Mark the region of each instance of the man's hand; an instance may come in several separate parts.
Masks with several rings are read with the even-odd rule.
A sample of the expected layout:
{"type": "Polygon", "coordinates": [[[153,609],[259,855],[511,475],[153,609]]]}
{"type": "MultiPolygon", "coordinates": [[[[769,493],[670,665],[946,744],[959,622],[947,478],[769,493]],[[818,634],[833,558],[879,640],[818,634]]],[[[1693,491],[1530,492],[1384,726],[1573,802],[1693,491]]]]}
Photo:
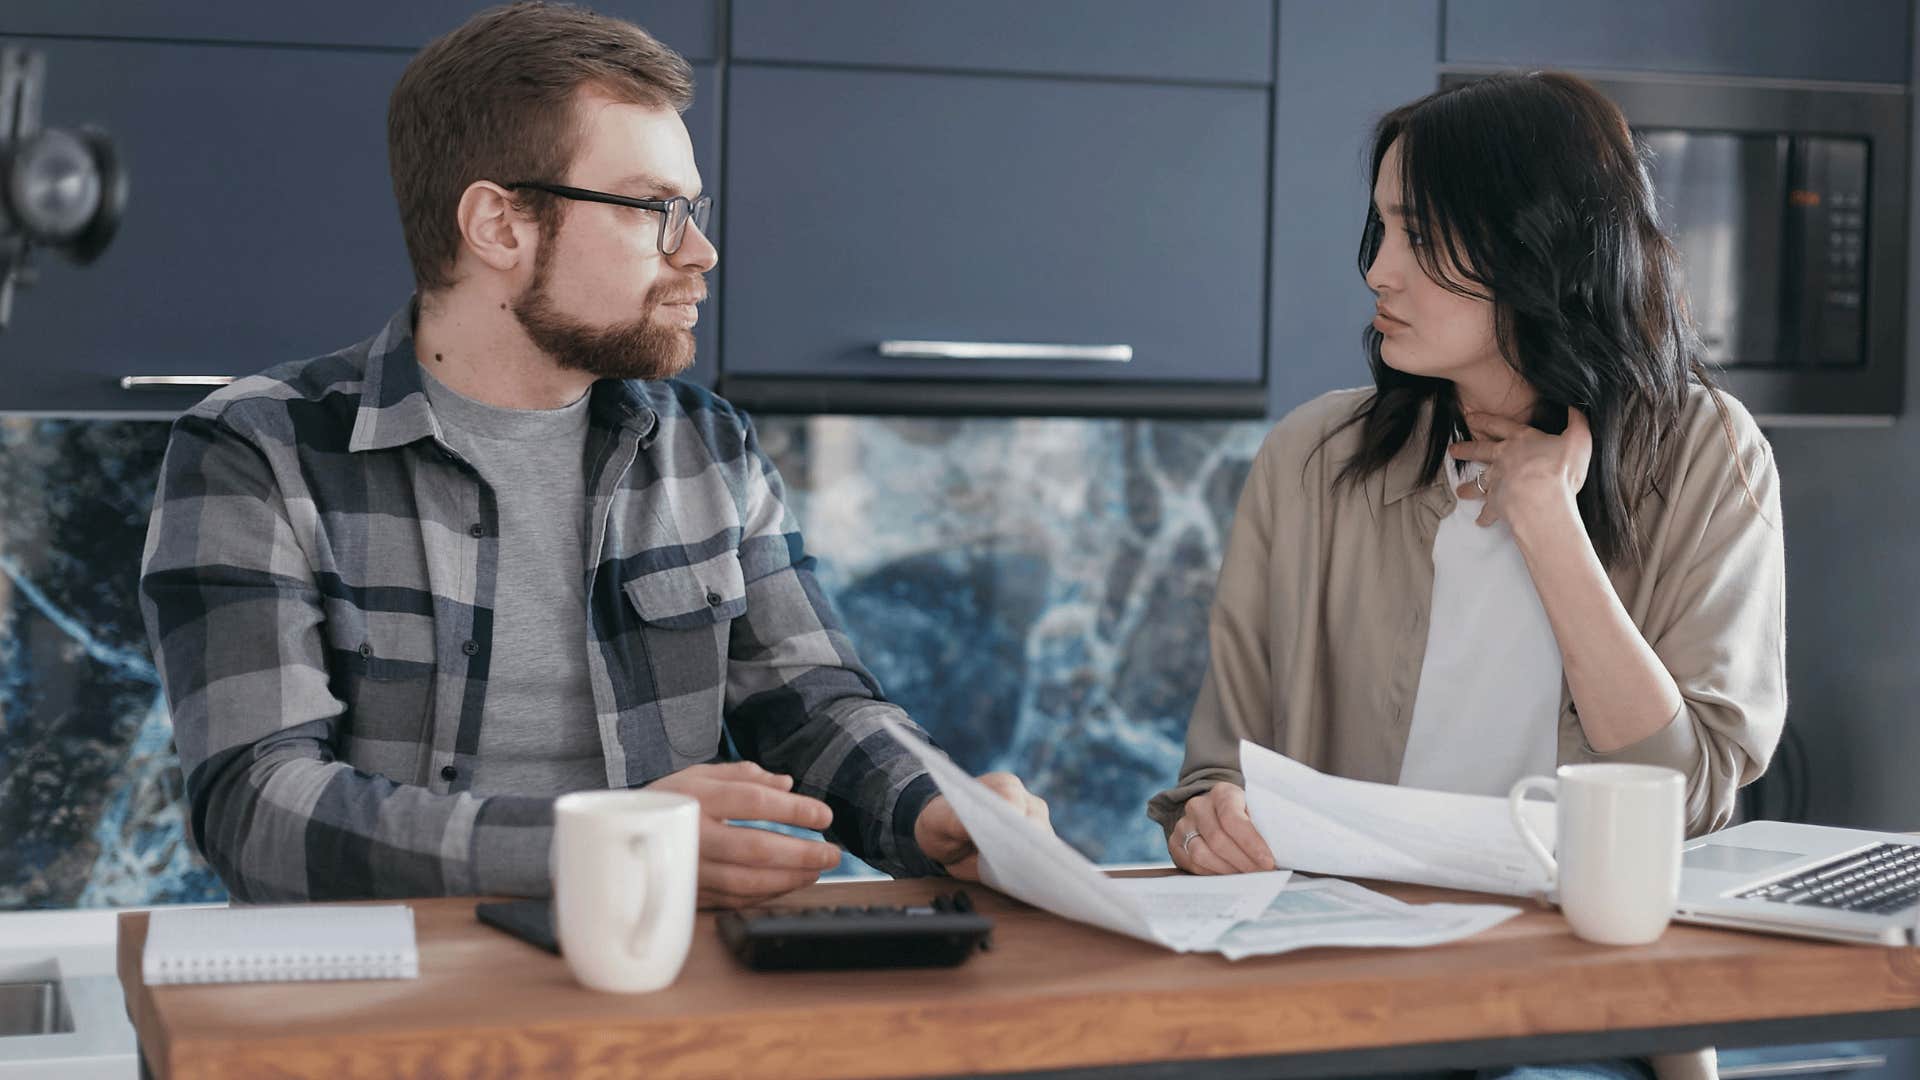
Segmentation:
{"type": "Polygon", "coordinates": [[[1189,873],[1207,875],[1265,871],[1275,869],[1275,858],[1249,818],[1244,788],[1224,781],[1188,800],[1182,816],[1168,836],[1168,851],[1177,867],[1189,873]]]}
{"type": "MultiPolygon", "coordinates": [[[[922,852],[957,879],[979,881],[978,851],[945,796],[937,796],[924,806],[915,823],[914,837],[922,852]]],[[[979,781],[1019,809],[1026,817],[1050,826],[1049,810],[1045,801],[1028,792],[1020,780],[1011,773],[999,772],[979,776],[979,781]]]]}
{"type": "Polygon", "coordinates": [[[698,902],[701,907],[743,907],[761,903],[814,883],[822,872],[838,865],[841,851],[835,844],[792,837],[757,828],[728,824],[733,820],[770,821],[822,831],[831,823],[832,813],[823,801],[792,793],[792,777],[771,773],[750,761],[692,766],[646,785],[647,790],[674,792],[694,797],[700,803],[698,902]]]}

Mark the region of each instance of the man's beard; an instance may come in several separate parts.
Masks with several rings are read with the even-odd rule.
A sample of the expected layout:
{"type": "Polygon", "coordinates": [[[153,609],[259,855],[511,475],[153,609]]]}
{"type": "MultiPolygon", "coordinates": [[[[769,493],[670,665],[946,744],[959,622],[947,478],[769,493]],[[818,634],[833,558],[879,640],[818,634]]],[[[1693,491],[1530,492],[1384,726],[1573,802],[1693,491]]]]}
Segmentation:
{"type": "Polygon", "coordinates": [[[704,299],[705,291],[700,278],[656,281],[643,300],[638,317],[609,327],[593,327],[556,310],[548,291],[552,242],[541,244],[533,279],[513,303],[512,312],[530,339],[562,368],[580,371],[601,379],[658,380],[681,373],[693,364],[696,343],[691,330],[658,322],[656,316],[662,303],[704,299]]]}

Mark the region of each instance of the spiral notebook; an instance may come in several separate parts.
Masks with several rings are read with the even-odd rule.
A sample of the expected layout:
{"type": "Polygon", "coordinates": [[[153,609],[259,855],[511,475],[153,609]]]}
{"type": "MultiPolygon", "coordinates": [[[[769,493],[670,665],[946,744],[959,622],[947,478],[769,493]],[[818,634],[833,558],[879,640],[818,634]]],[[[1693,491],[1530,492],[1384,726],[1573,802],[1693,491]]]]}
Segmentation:
{"type": "Polygon", "coordinates": [[[276,906],[156,910],[150,915],[142,962],[143,979],[149,985],[200,983],[418,978],[418,960],[412,912],[406,905],[347,906],[286,905],[276,906]]]}

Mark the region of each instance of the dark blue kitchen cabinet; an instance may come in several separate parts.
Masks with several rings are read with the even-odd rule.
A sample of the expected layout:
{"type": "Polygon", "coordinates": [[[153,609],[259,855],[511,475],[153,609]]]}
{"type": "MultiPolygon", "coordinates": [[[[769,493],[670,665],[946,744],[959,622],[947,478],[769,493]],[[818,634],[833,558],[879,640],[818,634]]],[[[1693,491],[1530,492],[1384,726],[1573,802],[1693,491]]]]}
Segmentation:
{"type": "Polygon", "coordinates": [[[731,56],[737,60],[1164,80],[1267,84],[1272,78],[1273,0],[1188,0],[1176,5],[1154,0],[968,0],[837,0],[796,3],[791,0],[733,0],[731,56]]]}
{"type": "MultiPolygon", "coordinates": [[[[150,39],[201,42],[267,43],[415,49],[459,24],[488,5],[482,0],[330,0],[326,3],[301,4],[255,0],[183,0],[155,3],[120,0],[6,0],[0,7],[0,36],[20,34],[150,39]]],[[[718,3],[714,0],[603,0],[592,5],[595,10],[635,21],[692,61],[711,60],[720,56],[718,3]]]]}
{"type": "Polygon", "coordinates": [[[933,399],[910,379],[961,385],[945,405],[1030,411],[1095,411],[1126,398],[1138,411],[1169,411],[1189,393],[1211,394],[1216,411],[1262,412],[1269,96],[1267,89],[739,64],[730,74],[723,391],[749,405],[917,411],[933,399]],[[883,355],[883,343],[912,341],[1131,347],[1132,361],[1012,359],[941,360],[883,355]],[[1081,395],[1089,383],[1122,388],[1101,407],[1081,395]]]}
{"type": "Polygon", "coordinates": [[[1445,6],[1444,60],[1452,65],[1548,67],[1583,69],[1907,83],[1912,45],[1910,0],[1852,0],[1832,6],[1797,0],[1448,0],[1445,6]]]}
{"type": "Polygon", "coordinates": [[[46,122],[62,125],[95,123],[111,133],[131,174],[131,195],[120,231],[97,263],[78,269],[45,251],[37,254],[39,281],[16,295],[12,323],[0,340],[0,408],[60,411],[177,410],[207,390],[121,389],[121,377],[245,374],[276,363],[330,350],[372,333],[408,296],[411,280],[385,169],[384,105],[407,57],[402,54],[50,40],[32,43],[47,56],[46,122]]]}
{"type": "Polygon", "coordinates": [[[1356,266],[1360,235],[1369,198],[1370,130],[1380,114],[1434,91],[1440,0],[1282,0],[1273,143],[1273,286],[1271,291],[1268,371],[1270,414],[1278,417],[1322,392],[1371,382],[1361,340],[1375,303],[1356,266]]]}
{"type": "MultiPolygon", "coordinates": [[[[78,269],[49,252],[37,252],[38,282],[16,294],[12,324],[0,338],[0,411],[177,413],[207,390],[122,386],[122,378],[237,375],[334,349],[374,333],[409,297],[412,283],[386,167],[385,118],[388,95],[410,56],[405,52],[42,39],[31,43],[47,55],[46,122],[63,126],[96,123],[112,133],[131,172],[131,194],[121,231],[96,264],[78,269]]],[[[701,95],[687,118],[705,177],[716,178],[717,108],[711,93],[701,95]]],[[[710,380],[715,366],[710,330],[703,330],[700,371],[710,380]]],[[[702,89],[718,84],[710,65],[695,72],[702,89]]]]}

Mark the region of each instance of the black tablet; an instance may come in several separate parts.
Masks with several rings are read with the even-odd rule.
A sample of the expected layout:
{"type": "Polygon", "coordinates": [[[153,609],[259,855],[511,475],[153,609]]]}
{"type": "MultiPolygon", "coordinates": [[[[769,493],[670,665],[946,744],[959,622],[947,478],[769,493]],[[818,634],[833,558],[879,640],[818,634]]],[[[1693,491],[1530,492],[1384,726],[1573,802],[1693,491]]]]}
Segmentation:
{"type": "Polygon", "coordinates": [[[494,927],[557,955],[561,952],[554,929],[551,901],[544,899],[522,899],[510,901],[483,902],[476,905],[476,915],[480,922],[494,927]]]}

